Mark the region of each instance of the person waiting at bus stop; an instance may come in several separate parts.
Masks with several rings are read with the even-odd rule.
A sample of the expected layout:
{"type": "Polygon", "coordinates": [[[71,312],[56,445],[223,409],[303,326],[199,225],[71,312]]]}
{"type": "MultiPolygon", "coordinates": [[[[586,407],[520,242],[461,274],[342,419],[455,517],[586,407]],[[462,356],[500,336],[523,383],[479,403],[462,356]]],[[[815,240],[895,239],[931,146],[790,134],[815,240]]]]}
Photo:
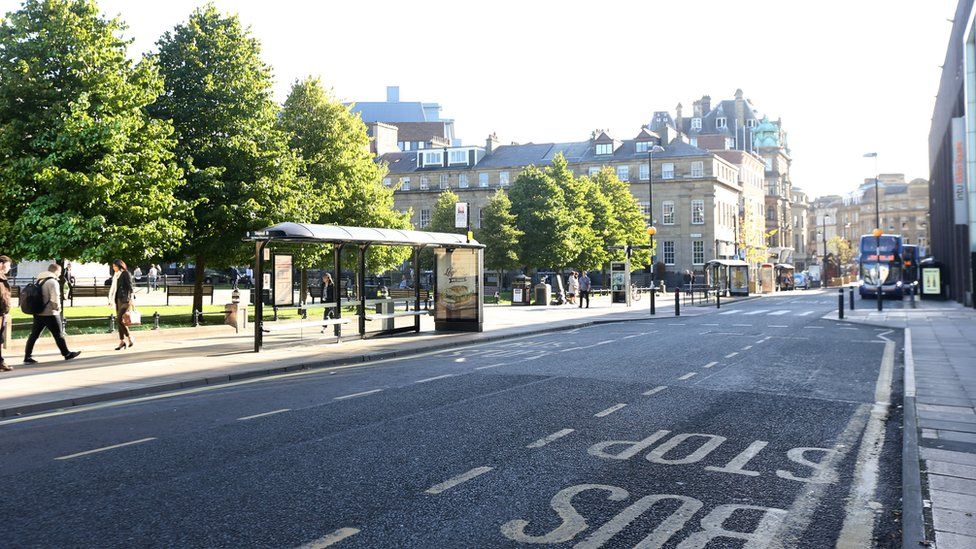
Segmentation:
{"type": "Polygon", "coordinates": [[[586,308],[589,308],[590,302],[591,281],[586,271],[581,271],[581,275],[579,279],[579,307],[583,308],[584,300],[586,304],[586,308]]]}

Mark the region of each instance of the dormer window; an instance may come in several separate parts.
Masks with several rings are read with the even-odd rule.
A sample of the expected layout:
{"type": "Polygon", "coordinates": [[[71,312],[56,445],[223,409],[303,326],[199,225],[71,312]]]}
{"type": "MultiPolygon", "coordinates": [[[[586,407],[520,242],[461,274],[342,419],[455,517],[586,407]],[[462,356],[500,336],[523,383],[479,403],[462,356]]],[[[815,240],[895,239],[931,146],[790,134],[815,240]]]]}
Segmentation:
{"type": "Polygon", "coordinates": [[[691,129],[694,130],[700,130],[702,126],[702,119],[698,117],[696,117],[691,119],[691,129]]]}
{"type": "Polygon", "coordinates": [[[453,150],[449,152],[449,160],[450,164],[467,164],[468,160],[468,154],[466,150],[453,150]]]}
{"type": "Polygon", "coordinates": [[[442,151],[432,151],[423,153],[423,162],[424,166],[429,166],[433,165],[438,166],[443,166],[443,155],[442,151]]]}
{"type": "Polygon", "coordinates": [[[646,153],[650,151],[654,147],[654,143],[651,141],[640,141],[636,143],[636,152],[641,153],[646,153]]]}
{"type": "Polygon", "coordinates": [[[612,143],[602,143],[596,144],[595,151],[596,155],[613,155],[613,147],[612,143]]]}
{"type": "Polygon", "coordinates": [[[719,117],[717,118],[716,119],[716,128],[722,129],[727,128],[727,119],[724,117],[719,117]]]}
{"type": "Polygon", "coordinates": [[[757,126],[757,121],[754,119],[748,119],[750,120],[746,120],[746,127],[751,128],[753,128],[757,126]]]}

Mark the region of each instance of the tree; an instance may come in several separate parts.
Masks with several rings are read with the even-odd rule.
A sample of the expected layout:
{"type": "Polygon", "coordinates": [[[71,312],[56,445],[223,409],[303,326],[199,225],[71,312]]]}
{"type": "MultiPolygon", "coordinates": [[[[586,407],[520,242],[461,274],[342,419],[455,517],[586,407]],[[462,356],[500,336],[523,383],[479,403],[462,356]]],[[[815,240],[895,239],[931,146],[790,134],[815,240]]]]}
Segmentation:
{"type": "Polygon", "coordinates": [[[513,184],[509,193],[512,203],[512,211],[516,219],[516,227],[526,235],[521,240],[519,248],[519,259],[522,265],[539,267],[560,268],[565,265],[578,254],[578,248],[574,240],[573,220],[565,198],[563,189],[556,183],[547,170],[542,170],[534,166],[530,166],[520,174],[513,184]]]}
{"type": "MultiPolygon", "coordinates": [[[[611,205],[613,221],[608,242],[623,243],[633,246],[649,244],[649,237],[646,231],[646,222],[640,204],[631,192],[627,183],[622,182],[611,168],[604,168],[595,175],[595,180],[611,205]]],[[[652,250],[639,249],[632,252],[631,259],[632,265],[636,268],[649,266],[651,262],[652,250]]],[[[613,258],[618,260],[623,259],[619,252],[613,258]]]]}
{"type": "Polygon", "coordinates": [[[459,197],[450,190],[444,190],[438,197],[434,205],[429,225],[425,229],[432,232],[466,234],[466,228],[455,228],[455,204],[460,201],[459,197]]]}
{"type": "MultiPolygon", "coordinates": [[[[393,190],[382,185],[386,167],[375,164],[369,150],[369,140],[366,127],[362,120],[321,85],[319,79],[311,77],[295,82],[278,118],[278,128],[288,136],[289,145],[301,154],[302,173],[310,185],[310,195],[305,205],[309,211],[309,220],[313,223],[403,229],[411,228],[408,213],[401,213],[394,208],[393,190]]],[[[379,247],[370,249],[368,267],[372,272],[382,272],[400,264],[410,256],[410,249],[402,247],[379,247]]],[[[308,262],[321,261],[330,251],[319,246],[316,253],[309,254],[308,262]]]]}
{"type": "Polygon", "coordinates": [[[845,265],[849,264],[853,261],[855,253],[849,241],[838,235],[829,239],[827,245],[828,250],[834,253],[836,258],[840,261],[839,265],[845,265]]]}
{"type": "Polygon", "coordinates": [[[516,226],[516,218],[511,212],[512,204],[504,190],[499,189],[491,198],[482,212],[482,223],[477,235],[478,242],[485,245],[484,256],[484,265],[486,269],[498,271],[500,283],[503,271],[515,269],[519,267],[518,252],[518,246],[523,234],[516,226]]]}
{"type": "Polygon", "coordinates": [[[565,158],[560,152],[554,158],[552,163],[546,170],[557,186],[564,190],[566,206],[569,211],[572,221],[570,238],[574,249],[574,256],[568,261],[582,270],[591,270],[600,269],[609,257],[606,245],[604,233],[609,216],[609,205],[596,185],[588,178],[577,178],[569,168],[565,158]],[[596,216],[600,217],[600,227],[596,226],[596,216]]]}
{"type": "Polygon", "coordinates": [[[260,45],[234,16],[222,16],[211,3],[193,12],[187,21],[161,37],[156,57],[165,80],[165,91],[150,110],[156,118],[172,121],[176,132],[178,156],[186,173],[187,183],[178,194],[191,210],[187,220],[187,234],[181,252],[194,258],[196,273],[195,310],[202,308],[202,281],[206,261],[221,266],[241,263],[251,256],[254,249],[240,242],[246,233],[286,220],[305,221],[308,217],[308,186],[301,176],[298,156],[290,151],[285,134],[274,127],[278,109],[271,96],[272,79],[270,69],[260,60],[260,45]]]}
{"type": "Polygon", "coordinates": [[[54,258],[106,262],[122,257],[131,264],[160,256],[179,245],[184,227],[174,192],[182,183],[181,172],[174,158],[171,124],[150,118],[145,111],[163,90],[163,84],[153,61],[133,62],[126,55],[129,41],[121,37],[124,27],[120,20],[102,18],[91,0],[30,0],[0,23],[0,209],[0,247],[16,258],[41,260],[54,258]]]}

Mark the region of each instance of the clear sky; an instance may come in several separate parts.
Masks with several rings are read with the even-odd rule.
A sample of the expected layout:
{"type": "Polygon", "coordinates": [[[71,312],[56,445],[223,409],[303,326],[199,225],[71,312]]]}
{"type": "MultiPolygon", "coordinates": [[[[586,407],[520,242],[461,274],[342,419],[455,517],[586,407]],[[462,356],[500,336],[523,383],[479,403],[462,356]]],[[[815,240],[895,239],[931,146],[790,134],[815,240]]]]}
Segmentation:
{"type": "MultiPolygon", "coordinates": [[[[861,157],[867,151],[879,152],[878,171],[905,173],[907,178],[928,177],[927,136],[956,0],[823,0],[808,2],[775,0],[597,1],[375,1],[219,0],[214,3],[223,11],[237,13],[263,45],[263,59],[275,69],[277,98],[282,101],[294,79],[316,74],[344,100],[384,101],[386,85],[400,85],[402,101],[440,102],[444,116],[455,119],[456,135],[469,144],[481,143],[492,130],[504,141],[533,142],[583,140],[596,128],[606,128],[617,138],[633,138],[655,110],[671,110],[680,102],[690,114],[692,101],[707,93],[713,100],[730,99],[739,87],[758,109],[773,119],[782,117],[792,151],[794,184],[814,196],[848,191],[874,172],[873,161],[861,157]]],[[[185,19],[201,0],[100,0],[104,12],[124,19],[136,53],[152,50],[159,35],[185,19]]],[[[16,10],[20,2],[0,0],[0,11],[16,10]]]]}

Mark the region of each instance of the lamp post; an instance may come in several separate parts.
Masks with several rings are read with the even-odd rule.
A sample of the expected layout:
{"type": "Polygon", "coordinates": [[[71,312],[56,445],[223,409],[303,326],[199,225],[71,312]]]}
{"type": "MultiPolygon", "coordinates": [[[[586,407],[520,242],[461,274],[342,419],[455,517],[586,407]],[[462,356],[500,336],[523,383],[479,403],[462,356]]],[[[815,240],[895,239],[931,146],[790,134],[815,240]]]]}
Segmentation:
{"type": "Polygon", "coordinates": [[[651,248],[649,253],[651,257],[651,279],[652,295],[651,302],[652,314],[654,314],[654,299],[653,294],[656,286],[655,267],[656,254],[653,245],[653,237],[656,232],[654,227],[653,212],[653,175],[652,154],[658,152],[664,152],[665,149],[659,145],[653,145],[648,150],[648,188],[649,192],[648,209],[648,233],[650,237],[651,248]]]}
{"type": "Polygon", "coordinates": [[[649,251],[652,259],[651,264],[651,272],[652,274],[650,292],[650,315],[656,315],[656,306],[655,302],[656,296],[656,287],[654,269],[654,263],[653,259],[655,255],[654,242],[654,236],[656,233],[656,228],[652,225],[645,230],[649,236],[650,247],[649,251]]]}
{"type": "Polygon", "coordinates": [[[877,288],[877,311],[883,310],[882,299],[882,284],[880,266],[880,238],[883,233],[880,220],[879,184],[878,161],[878,152],[871,152],[863,155],[865,158],[874,158],[874,171],[875,175],[874,179],[875,195],[876,227],[872,232],[876,239],[877,288]]]}
{"type": "Polygon", "coordinates": [[[827,219],[830,217],[829,214],[824,213],[822,217],[822,230],[823,252],[823,258],[822,263],[824,272],[824,276],[826,279],[827,263],[827,242],[826,227],[827,219]]]}

